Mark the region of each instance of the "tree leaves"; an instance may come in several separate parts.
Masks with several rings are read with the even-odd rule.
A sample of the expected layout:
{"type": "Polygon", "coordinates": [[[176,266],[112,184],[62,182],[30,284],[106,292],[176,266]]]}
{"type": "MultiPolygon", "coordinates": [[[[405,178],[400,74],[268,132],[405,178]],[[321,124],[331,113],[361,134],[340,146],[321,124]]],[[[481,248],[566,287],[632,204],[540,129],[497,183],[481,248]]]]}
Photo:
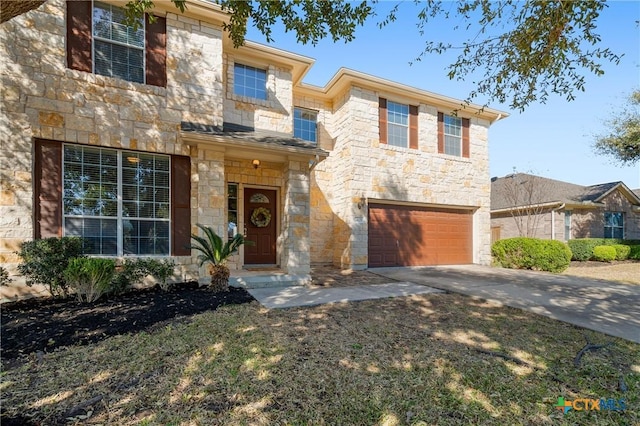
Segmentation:
{"type": "Polygon", "coordinates": [[[640,90],[635,90],[629,98],[629,102],[619,114],[609,119],[606,123],[610,130],[608,134],[597,136],[594,148],[595,152],[600,155],[608,156],[624,165],[633,165],[640,160],[640,90]]]}

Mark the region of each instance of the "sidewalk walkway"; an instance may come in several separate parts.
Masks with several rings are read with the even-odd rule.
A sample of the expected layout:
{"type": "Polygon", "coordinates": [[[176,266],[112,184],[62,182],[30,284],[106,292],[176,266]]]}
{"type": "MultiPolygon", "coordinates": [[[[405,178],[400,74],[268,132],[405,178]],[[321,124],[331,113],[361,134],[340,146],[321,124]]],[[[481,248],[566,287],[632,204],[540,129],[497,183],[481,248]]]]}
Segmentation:
{"type": "Polygon", "coordinates": [[[320,305],[321,304],[356,301],[415,295],[415,294],[440,293],[444,291],[408,282],[393,282],[389,283],[342,287],[320,288],[311,288],[300,286],[290,287],[249,289],[250,294],[264,306],[270,309],[320,305]]]}

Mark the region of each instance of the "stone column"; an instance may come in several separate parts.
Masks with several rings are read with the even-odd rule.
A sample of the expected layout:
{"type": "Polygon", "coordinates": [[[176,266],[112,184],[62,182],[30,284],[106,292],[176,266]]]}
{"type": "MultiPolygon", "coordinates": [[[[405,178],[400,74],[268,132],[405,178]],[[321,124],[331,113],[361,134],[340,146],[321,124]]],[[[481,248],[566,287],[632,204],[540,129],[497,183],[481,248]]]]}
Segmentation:
{"type": "Polygon", "coordinates": [[[310,177],[308,168],[304,162],[290,160],[284,166],[284,179],[283,216],[281,237],[282,239],[281,266],[288,274],[308,274],[310,270],[310,227],[309,223],[310,207],[310,177]]]}

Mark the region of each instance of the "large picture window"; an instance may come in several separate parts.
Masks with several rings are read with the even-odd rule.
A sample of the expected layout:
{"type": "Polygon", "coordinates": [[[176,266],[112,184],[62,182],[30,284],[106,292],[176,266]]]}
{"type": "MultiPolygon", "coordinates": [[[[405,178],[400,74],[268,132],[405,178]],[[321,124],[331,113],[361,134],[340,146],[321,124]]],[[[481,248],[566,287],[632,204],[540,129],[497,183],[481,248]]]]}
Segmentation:
{"type": "Polygon", "coordinates": [[[125,14],[123,9],[109,4],[94,2],[93,7],[93,31],[94,73],[102,75],[119,78],[129,81],[140,83],[144,83],[145,75],[144,57],[145,39],[144,20],[140,19],[136,30],[124,24],[125,14]]]}
{"type": "Polygon", "coordinates": [[[605,212],[604,215],[605,226],[604,229],[604,238],[613,238],[624,239],[624,217],[622,212],[605,212]]]}
{"type": "Polygon", "coordinates": [[[112,255],[170,255],[170,156],[64,144],[63,161],[63,235],[83,237],[86,241],[85,252],[89,254],[112,255]]]}

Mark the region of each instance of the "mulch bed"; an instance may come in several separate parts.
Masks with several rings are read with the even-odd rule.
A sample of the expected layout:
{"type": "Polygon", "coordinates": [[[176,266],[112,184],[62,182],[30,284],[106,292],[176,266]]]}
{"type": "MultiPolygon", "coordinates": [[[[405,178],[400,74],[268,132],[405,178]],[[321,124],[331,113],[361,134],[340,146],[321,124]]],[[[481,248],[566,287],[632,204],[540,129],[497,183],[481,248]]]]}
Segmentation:
{"type": "Polygon", "coordinates": [[[1,304],[0,321],[2,341],[0,358],[4,367],[8,367],[24,355],[42,352],[50,352],[60,347],[74,345],[84,345],[97,342],[109,336],[136,332],[152,329],[168,322],[218,308],[223,305],[247,303],[255,300],[246,290],[232,287],[228,292],[215,293],[206,287],[199,287],[196,282],[178,284],[168,291],[164,291],[157,287],[131,291],[125,294],[103,299],[93,303],[81,303],[74,300],[57,300],[49,298],[36,298],[1,304]]]}

